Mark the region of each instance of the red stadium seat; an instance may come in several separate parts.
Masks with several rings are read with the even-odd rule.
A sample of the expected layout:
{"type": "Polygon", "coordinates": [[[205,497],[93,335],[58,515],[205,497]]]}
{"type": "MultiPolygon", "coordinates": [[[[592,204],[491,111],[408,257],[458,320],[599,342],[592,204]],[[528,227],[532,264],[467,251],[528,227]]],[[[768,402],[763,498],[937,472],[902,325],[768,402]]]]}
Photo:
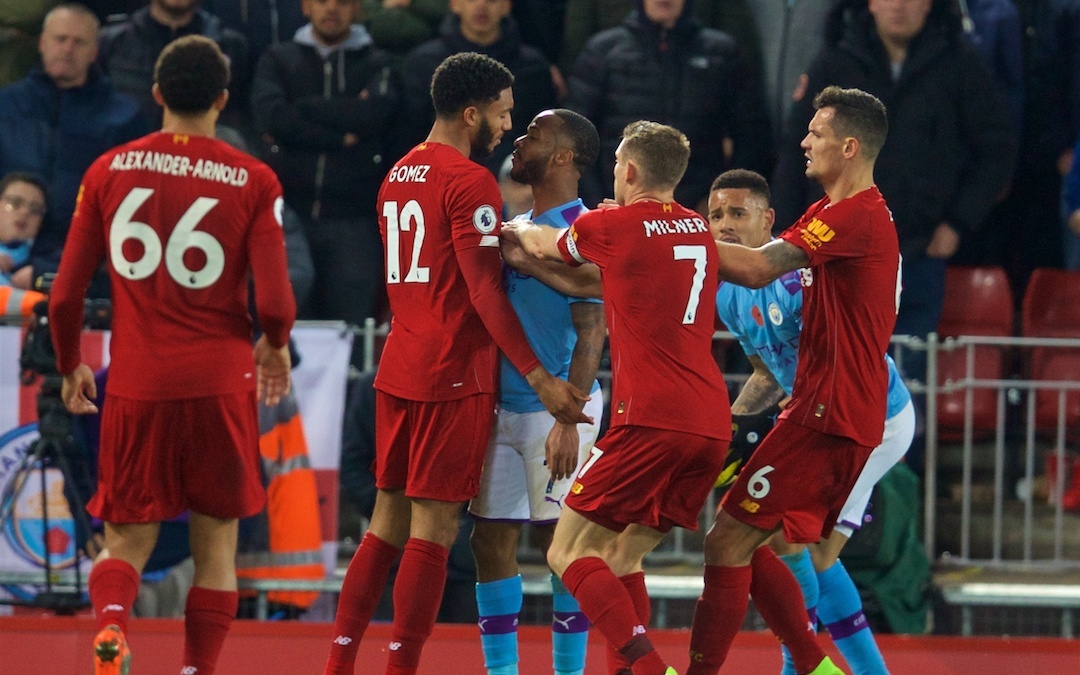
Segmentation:
{"type": "MultiPolygon", "coordinates": [[[[1052,269],[1036,269],[1031,277],[1023,300],[1022,315],[1022,336],[1029,337],[1080,338],[1080,271],[1068,271],[1052,269]]],[[[1080,349],[1040,347],[1031,349],[1027,375],[1033,380],[1080,381],[1080,349]]],[[[1047,391],[1036,393],[1036,429],[1045,434],[1056,434],[1058,418],[1058,391],[1047,391]]],[[[1080,436],[1080,391],[1066,394],[1065,420],[1070,440],[1080,436]]]]}
{"type": "MultiPolygon", "coordinates": [[[[1014,303],[1006,273],[1001,267],[948,267],[946,271],[945,300],[938,328],[939,337],[978,336],[1009,337],[1013,335],[1014,303]]],[[[940,439],[953,441],[962,439],[964,425],[965,391],[939,395],[938,401],[938,428],[940,439]]],[[[997,392],[992,389],[975,389],[973,393],[973,432],[976,439],[993,436],[997,423],[997,392]]],[[[1002,379],[1006,373],[1006,349],[997,347],[980,346],[975,348],[973,377],[977,379],[1002,379]]],[[[958,349],[954,351],[940,351],[938,359],[938,384],[944,384],[947,380],[959,381],[967,376],[967,349],[958,349]]]]}

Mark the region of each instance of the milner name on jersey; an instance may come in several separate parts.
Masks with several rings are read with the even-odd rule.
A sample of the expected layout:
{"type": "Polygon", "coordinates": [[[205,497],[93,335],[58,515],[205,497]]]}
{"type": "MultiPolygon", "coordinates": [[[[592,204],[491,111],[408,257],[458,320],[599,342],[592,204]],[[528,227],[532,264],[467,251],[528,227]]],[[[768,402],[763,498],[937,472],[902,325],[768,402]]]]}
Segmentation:
{"type": "Polygon", "coordinates": [[[697,217],[668,220],[664,219],[646,220],[642,222],[647,237],[657,236],[661,235],[683,233],[683,234],[705,232],[709,231],[707,225],[703,219],[697,217]]]}

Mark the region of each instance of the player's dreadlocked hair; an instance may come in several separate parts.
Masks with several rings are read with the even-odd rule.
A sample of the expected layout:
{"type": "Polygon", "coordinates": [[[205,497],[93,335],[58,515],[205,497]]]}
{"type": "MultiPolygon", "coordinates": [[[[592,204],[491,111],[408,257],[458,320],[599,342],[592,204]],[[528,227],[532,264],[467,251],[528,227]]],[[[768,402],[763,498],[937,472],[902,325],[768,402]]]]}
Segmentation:
{"type": "Polygon", "coordinates": [[[432,77],[430,91],[436,114],[442,118],[452,117],[470,106],[481,106],[489,104],[497,100],[503,90],[509,88],[513,84],[514,78],[510,71],[500,62],[490,57],[474,52],[462,52],[446,58],[436,69],[432,77]]]}
{"type": "Polygon", "coordinates": [[[215,42],[203,36],[189,35],[173,41],[164,48],[155,65],[154,79],[166,104],[172,112],[183,114],[194,114],[208,111],[221,92],[227,88],[230,78],[229,62],[215,42]]]}
{"type": "Polygon", "coordinates": [[[562,126],[557,131],[568,138],[574,154],[573,163],[579,172],[584,173],[596,162],[599,154],[599,139],[597,130],[591,121],[578,113],[564,108],[559,108],[552,111],[553,115],[562,121],[562,126]]]}

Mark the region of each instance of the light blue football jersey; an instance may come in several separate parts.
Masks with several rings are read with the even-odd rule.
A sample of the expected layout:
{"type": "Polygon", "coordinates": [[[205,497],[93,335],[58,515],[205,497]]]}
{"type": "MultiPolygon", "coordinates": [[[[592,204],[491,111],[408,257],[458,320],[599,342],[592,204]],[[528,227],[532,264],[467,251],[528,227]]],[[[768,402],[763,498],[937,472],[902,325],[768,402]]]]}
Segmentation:
{"type": "MultiPolygon", "coordinates": [[[[802,316],[802,270],[796,270],[785,274],[763,288],[751,289],[728,282],[721,282],[717,292],[718,318],[736,336],[745,354],[759,356],[787,394],[791,393],[795,377],[802,316]]],[[[894,416],[906,406],[911,397],[891,357],[886,354],[889,376],[886,418],[894,416]]]]}
{"type": "MultiPolygon", "coordinates": [[[[577,336],[571,318],[570,305],[577,302],[600,302],[567,296],[554,290],[530,276],[518,272],[504,265],[503,272],[503,285],[511,304],[518,316],[529,343],[545,368],[555,376],[566,379],[577,336]]],[[[501,355],[500,370],[500,407],[517,414],[545,410],[537,395],[524,378],[505,357],[501,355]]],[[[530,210],[516,219],[530,219],[534,222],[559,228],[568,228],[580,214],[587,211],[582,201],[577,199],[542,213],[534,218],[530,210]]],[[[590,394],[600,391],[599,381],[594,381],[590,394]]]]}

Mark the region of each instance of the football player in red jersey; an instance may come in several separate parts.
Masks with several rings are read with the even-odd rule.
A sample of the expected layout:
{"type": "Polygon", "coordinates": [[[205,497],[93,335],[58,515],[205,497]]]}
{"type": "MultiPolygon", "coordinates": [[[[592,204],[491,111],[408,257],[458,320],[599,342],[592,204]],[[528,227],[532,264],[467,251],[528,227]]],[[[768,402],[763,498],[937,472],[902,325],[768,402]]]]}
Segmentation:
{"type": "Polygon", "coordinates": [[[790,650],[797,672],[821,675],[841,673],[815,641],[798,585],[788,569],[764,543],[778,529],[791,543],[814,543],[829,536],[847,498],[874,447],[882,442],[889,374],[884,358],[900,301],[900,256],[893,219],[874,181],[874,164],[888,131],[885,106],[873,96],[859,90],[829,86],[814,98],[815,113],[803,142],[807,176],[819,181],[827,194],[775,240],[754,249],[717,241],[723,279],[757,289],[790,271],[803,268],[803,324],[792,396],[777,424],[752,455],[724,499],[705,542],[705,589],[695,611],[689,675],[711,675],[717,673],[745,616],[748,594],[771,628],[790,650]]]}
{"type": "Polygon", "coordinates": [[[600,270],[614,374],[610,428],[578,470],[555,530],[547,561],[615,651],[608,665],[615,671],[652,675],[672,673],[647,638],[649,604],[641,562],[674,525],[696,530],[698,515],[723,464],[731,434],[730,408],[721,372],[711,352],[718,278],[716,250],[705,219],[674,201],[674,191],[687,166],[690,150],[686,137],[673,127],[644,121],[628,124],[615,154],[614,194],[617,207],[601,208],[580,216],[567,230],[533,225],[507,225],[503,233],[535,257],[574,264],[595,263],[600,270]]]}
{"type": "Polygon", "coordinates": [[[448,552],[457,534],[461,505],[478,494],[480,474],[497,405],[498,351],[502,351],[538,394],[545,407],[564,424],[591,421],[580,409],[588,397],[565,381],[552,376],[533,353],[502,287],[499,235],[501,199],[493,174],[470,158],[488,156],[511,127],[513,77],[501,62],[467,51],[447,58],[434,73],[430,90],[437,117],[428,137],[396,163],[383,182],[378,199],[378,216],[386,253],[386,281],[393,319],[377,375],[376,468],[377,497],[371,524],[350,564],[339,600],[332,643],[325,673],[352,673],[359,643],[375,609],[393,563],[401,555],[394,591],[394,621],[386,673],[415,673],[424,644],[434,624],[445,583],[448,552]]]}
{"type": "Polygon", "coordinates": [[[139,576],[156,542],[161,522],[190,509],[191,549],[196,571],[186,603],[183,672],[212,673],[238,603],[235,569],[238,518],[258,513],[266,500],[260,476],[256,403],[262,397],[272,406],[290,387],[288,338],[295,314],[281,226],[282,198],[276,175],[262,163],[213,138],[216,119],[228,100],[229,64],[214,41],[193,35],[173,41],[162,53],[156,65],[153,95],[164,108],[163,130],[106,152],[86,171],[51,298],[50,321],[65,405],[73,413],[96,412],[94,374],[81,360],[79,345],[85,287],[103,257],[110,271],[113,305],[110,375],[103,407],[97,491],[86,508],[105,522],[105,547],[96,560],[89,579],[89,592],[100,630],[94,645],[95,673],[128,673],[131,655],[124,632],[138,590],[139,576]],[[263,333],[252,350],[252,321],[248,309],[248,276],[254,276],[257,314],[263,333]]]}

